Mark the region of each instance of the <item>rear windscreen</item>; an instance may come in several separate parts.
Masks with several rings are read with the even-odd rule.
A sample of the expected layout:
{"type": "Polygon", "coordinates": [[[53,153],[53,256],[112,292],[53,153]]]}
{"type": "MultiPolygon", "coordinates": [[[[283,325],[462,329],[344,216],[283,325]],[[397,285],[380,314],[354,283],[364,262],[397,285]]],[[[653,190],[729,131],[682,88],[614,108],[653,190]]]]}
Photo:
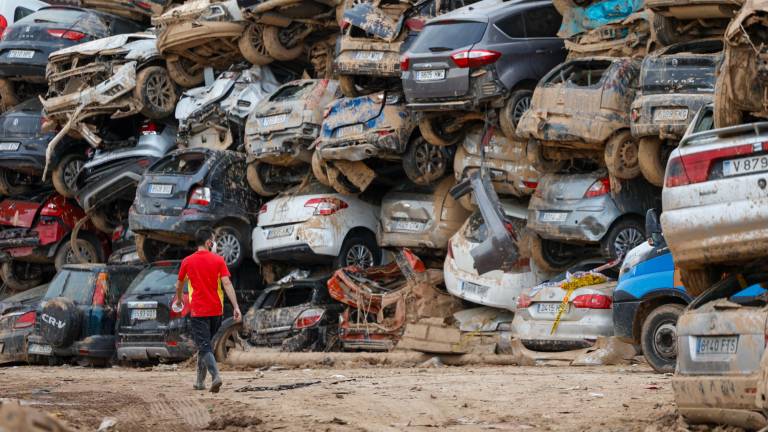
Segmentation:
{"type": "Polygon", "coordinates": [[[174,266],[154,267],[142,271],[134,280],[126,293],[130,294],[154,293],[152,294],[171,293],[175,291],[175,286],[178,276],[178,266],[174,266]]]}
{"type": "Polygon", "coordinates": [[[546,83],[550,85],[557,84],[563,84],[581,87],[591,87],[599,84],[604,75],[612,65],[612,61],[590,61],[588,62],[573,62],[568,64],[556,71],[552,73],[546,83]]]}
{"type": "Polygon", "coordinates": [[[718,60],[718,56],[714,55],[700,56],[681,55],[675,56],[650,57],[645,60],[642,68],[641,85],[645,94],[673,92],[677,93],[687,93],[714,92],[716,80],[716,67],[718,60]]]}
{"type": "Polygon", "coordinates": [[[71,299],[74,303],[82,305],[92,304],[93,290],[95,284],[96,274],[89,271],[61,270],[54,278],[49,285],[48,290],[44,298],[46,300],[52,299],[58,297],[65,297],[71,299]]]}
{"type": "Polygon", "coordinates": [[[313,83],[309,82],[301,85],[292,85],[284,87],[277,91],[270,99],[271,101],[276,102],[300,99],[304,97],[312,91],[313,87],[313,83]]]}
{"type": "Polygon", "coordinates": [[[471,46],[481,40],[488,24],[483,22],[455,21],[448,21],[446,22],[440,22],[428,25],[424,28],[412,46],[410,50],[415,53],[422,53],[451,51],[459,48],[471,46]]]}
{"type": "Polygon", "coordinates": [[[173,175],[175,174],[190,175],[197,173],[205,162],[205,155],[200,153],[186,153],[168,157],[162,160],[152,167],[150,171],[151,174],[162,174],[173,175]]]}
{"type": "Polygon", "coordinates": [[[104,23],[95,14],[76,9],[60,8],[47,8],[38,11],[17,22],[20,24],[60,24],[66,26],[66,30],[75,30],[92,36],[103,37],[107,36],[109,30],[104,23]]]}
{"type": "Polygon", "coordinates": [[[0,137],[31,137],[35,136],[40,132],[41,122],[41,117],[38,115],[31,116],[17,115],[0,117],[0,137]]]}

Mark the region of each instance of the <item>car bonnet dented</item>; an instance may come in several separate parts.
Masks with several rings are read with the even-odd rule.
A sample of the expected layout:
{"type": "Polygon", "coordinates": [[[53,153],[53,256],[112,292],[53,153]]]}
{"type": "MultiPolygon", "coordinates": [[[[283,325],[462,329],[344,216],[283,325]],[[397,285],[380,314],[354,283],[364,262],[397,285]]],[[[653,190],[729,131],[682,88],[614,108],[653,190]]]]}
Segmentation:
{"type": "Polygon", "coordinates": [[[601,0],[593,2],[587,6],[579,6],[574,3],[584,3],[571,0],[554,0],[553,2],[555,7],[564,17],[562,25],[558,35],[562,38],[566,39],[576,35],[596,29],[608,24],[617,23],[623,21],[634,13],[641,10],[644,4],[643,0],[601,0]]]}

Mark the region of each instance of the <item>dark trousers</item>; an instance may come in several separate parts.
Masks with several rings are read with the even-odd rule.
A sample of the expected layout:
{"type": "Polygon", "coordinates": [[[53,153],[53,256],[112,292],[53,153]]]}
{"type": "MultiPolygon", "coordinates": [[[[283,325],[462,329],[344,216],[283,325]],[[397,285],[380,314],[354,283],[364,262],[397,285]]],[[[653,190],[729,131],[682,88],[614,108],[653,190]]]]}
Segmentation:
{"type": "Polygon", "coordinates": [[[191,323],[192,337],[197,346],[199,355],[199,357],[209,352],[213,352],[211,341],[221,325],[222,317],[220,316],[213,316],[211,317],[191,317],[191,323]]]}

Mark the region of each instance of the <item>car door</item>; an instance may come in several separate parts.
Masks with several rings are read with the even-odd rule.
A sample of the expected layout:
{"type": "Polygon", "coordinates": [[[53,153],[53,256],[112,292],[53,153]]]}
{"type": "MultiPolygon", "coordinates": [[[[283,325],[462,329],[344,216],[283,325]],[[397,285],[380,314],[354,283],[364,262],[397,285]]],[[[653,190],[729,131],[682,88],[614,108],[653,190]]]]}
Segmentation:
{"type": "Polygon", "coordinates": [[[527,78],[532,78],[536,76],[531,59],[534,55],[533,49],[526,39],[524,8],[512,8],[508,12],[493,19],[489,27],[488,32],[482,44],[478,44],[473,48],[499,52],[503,55],[495,62],[495,70],[507,89],[511,89],[519,82],[527,78]]]}
{"type": "Polygon", "coordinates": [[[565,60],[567,52],[563,40],[557,36],[563,18],[551,4],[532,6],[524,12],[525,30],[531,54],[530,61],[533,71],[537,77],[541,77],[565,60]]]}

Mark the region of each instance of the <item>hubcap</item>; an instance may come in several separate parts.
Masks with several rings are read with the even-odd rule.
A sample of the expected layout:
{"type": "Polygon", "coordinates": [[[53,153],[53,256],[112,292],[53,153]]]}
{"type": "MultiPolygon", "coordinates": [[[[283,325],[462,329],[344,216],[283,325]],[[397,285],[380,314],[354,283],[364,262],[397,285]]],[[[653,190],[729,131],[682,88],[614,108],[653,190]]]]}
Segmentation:
{"type": "Polygon", "coordinates": [[[668,359],[676,357],[677,351],[676,340],[676,324],[668,322],[663,324],[657,328],[653,335],[654,337],[653,341],[656,352],[662,357],[668,359]]]}
{"type": "Polygon", "coordinates": [[[250,40],[251,44],[256,50],[260,54],[268,57],[269,55],[264,45],[263,40],[263,30],[262,26],[258,25],[252,25],[250,31],[250,40]]]}
{"type": "Polygon", "coordinates": [[[81,160],[77,159],[72,161],[65,167],[64,172],[64,181],[67,186],[71,188],[74,184],[76,178],[85,163],[81,160]]]}
{"type": "Polygon", "coordinates": [[[516,126],[523,115],[531,106],[531,97],[524,97],[517,101],[516,105],[514,106],[512,118],[514,125],[516,126]]]}
{"type": "Polygon", "coordinates": [[[174,90],[169,77],[165,74],[159,73],[155,73],[148,78],[146,87],[147,91],[147,97],[150,103],[159,109],[166,110],[173,104],[174,100],[173,96],[174,90]]]}
{"type": "Polygon", "coordinates": [[[439,147],[428,144],[424,140],[415,151],[415,161],[419,172],[424,179],[429,180],[435,179],[441,177],[443,172],[445,171],[446,163],[447,162],[445,156],[439,147]]]}
{"type": "MultiPolygon", "coordinates": [[[[83,258],[85,263],[92,263],[95,261],[90,248],[85,247],[78,245],[78,250],[81,257],[83,258]]],[[[66,260],[67,264],[72,264],[81,263],[78,258],[78,256],[73,249],[70,248],[67,253],[66,260]]]]}
{"type": "Polygon", "coordinates": [[[614,247],[617,257],[626,255],[625,254],[630,250],[642,243],[644,240],[643,234],[636,228],[627,228],[627,229],[620,231],[614,242],[614,247]]]}
{"type": "Polygon", "coordinates": [[[353,265],[363,269],[371,267],[374,263],[374,258],[373,253],[370,249],[363,245],[354,245],[348,252],[345,258],[345,263],[348,267],[353,265]]]}
{"type": "Polygon", "coordinates": [[[228,232],[224,232],[216,238],[217,247],[215,252],[224,258],[226,264],[231,265],[238,261],[242,252],[239,240],[232,234],[228,232]]]}

